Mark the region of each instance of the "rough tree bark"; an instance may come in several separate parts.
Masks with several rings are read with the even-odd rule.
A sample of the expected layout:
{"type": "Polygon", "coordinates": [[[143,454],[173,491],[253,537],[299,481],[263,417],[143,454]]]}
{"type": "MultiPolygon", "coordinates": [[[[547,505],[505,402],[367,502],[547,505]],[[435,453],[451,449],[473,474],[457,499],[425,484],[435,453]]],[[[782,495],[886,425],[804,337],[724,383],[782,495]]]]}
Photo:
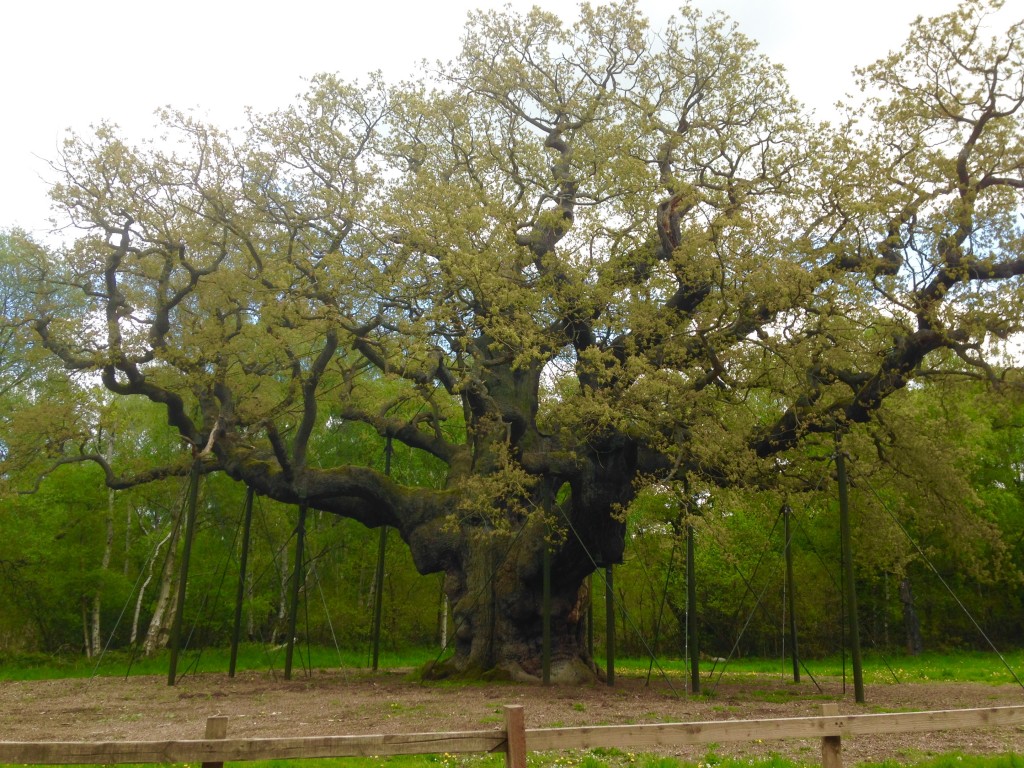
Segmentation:
{"type": "Polygon", "coordinates": [[[130,645],[134,646],[137,642],[139,626],[146,591],[152,580],[155,565],[159,558],[161,549],[171,539],[173,532],[173,527],[158,543],[144,565],[146,576],[139,588],[136,598],[130,634],[130,645]]]}
{"type": "Polygon", "coordinates": [[[160,571],[158,594],[143,642],[143,654],[149,656],[166,645],[169,638],[170,626],[167,622],[169,611],[174,602],[175,597],[177,550],[180,537],[180,519],[183,513],[181,505],[177,505],[177,511],[167,538],[167,552],[160,571]]]}

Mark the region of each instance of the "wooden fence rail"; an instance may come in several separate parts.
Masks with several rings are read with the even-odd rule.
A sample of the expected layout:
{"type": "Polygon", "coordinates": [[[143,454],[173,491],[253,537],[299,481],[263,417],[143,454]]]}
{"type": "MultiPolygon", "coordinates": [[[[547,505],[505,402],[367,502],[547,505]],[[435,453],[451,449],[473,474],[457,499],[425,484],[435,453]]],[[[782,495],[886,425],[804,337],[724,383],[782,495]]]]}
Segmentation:
{"type": "Polygon", "coordinates": [[[876,734],[1019,726],[1024,725],[1024,706],[901,713],[841,715],[834,711],[821,716],[772,719],[526,729],[523,706],[506,706],[504,730],[284,738],[226,738],[227,718],[220,716],[208,719],[205,739],[125,742],[0,742],[0,763],[47,764],[202,763],[208,768],[227,762],[286,759],[455,753],[505,753],[507,768],[525,768],[527,752],[606,748],[640,750],[648,748],[776,739],[821,739],[824,768],[839,768],[841,738],[876,734]]]}

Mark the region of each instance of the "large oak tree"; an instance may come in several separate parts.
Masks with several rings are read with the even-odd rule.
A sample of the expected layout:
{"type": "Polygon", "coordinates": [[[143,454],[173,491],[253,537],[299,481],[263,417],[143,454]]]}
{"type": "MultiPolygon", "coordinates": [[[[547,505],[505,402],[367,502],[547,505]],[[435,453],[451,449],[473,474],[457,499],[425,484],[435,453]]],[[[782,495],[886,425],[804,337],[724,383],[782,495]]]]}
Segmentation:
{"type": "MultiPolygon", "coordinates": [[[[35,329],[69,369],[97,372],[110,392],[159,402],[206,472],[222,471],[268,496],[399,530],[422,573],[442,572],[457,625],[451,673],[501,669],[517,677],[540,675],[542,553],[551,552],[553,676],[566,679],[591,672],[581,635],[586,575],[624,554],[624,512],[642,484],[679,478],[717,484],[756,480],[805,437],[867,420],[884,399],[926,369],[955,368],[998,380],[987,354],[1021,329],[1024,66],[1019,24],[989,40],[983,24],[998,2],[970,0],[949,16],[915,22],[905,49],[862,71],[864,104],[832,126],[815,122],[789,94],[784,77],[726,18],[685,7],[663,30],[651,30],[633,2],[582,8],[573,26],[543,11],[471,15],[459,57],[417,82],[351,84],[320,75],[294,107],[252,118],[244,132],[223,132],[183,113],[164,112],[165,140],[131,147],[109,125],[65,143],[53,196],[80,234],[52,266],[53,285],[79,289],[87,308],[74,314],[43,306],[35,329]],[[366,466],[325,466],[319,450],[344,421],[358,421],[437,460],[447,469],[442,489],[406,486],[366,466]]],[[[186,470],[191,456],[127,476],[103,461],[111,488],[186,470]]]]}

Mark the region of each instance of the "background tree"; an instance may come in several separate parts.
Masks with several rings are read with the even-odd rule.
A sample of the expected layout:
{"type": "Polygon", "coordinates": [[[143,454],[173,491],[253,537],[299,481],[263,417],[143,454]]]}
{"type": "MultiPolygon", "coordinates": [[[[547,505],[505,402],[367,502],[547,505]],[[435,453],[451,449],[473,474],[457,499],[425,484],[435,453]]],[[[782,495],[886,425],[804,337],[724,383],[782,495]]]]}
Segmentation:
{"type": "MultiPolygon", "coordinates": [[[[1019,600],[1022,570],[1019,497],[1020,387],[1007,385],[994,392],[971,372],[959,377],[926,368],[916,384],[887,398],[868,424],[856,426],[845,435],[860,602],[860,621],[865,648],[876,651],[975,649],[1007,648],[1019,645],[1019,600]]],[[[791,506],[796,583],[796,609],[801,655],[808,660],[836,653],[843,645],[840,558],[832,439],[806,442],[802,458],[792,451],[775,488],[716,488],[701,501],[697,525],[698,616],[702,652],[712,656],[782,656],[787,650],[782,505],[791,506]]],[[[622,653],[643,656],[652,648],[663,654],[683,655],[687,620],[685,567],[680,538],[681,490],[662,482],[643,492],[630,507],[627,556],[614,581],[628,620],[617,642],[622,653]]]]}
{"type": "Polygon", "coordinates": [[[422,573],[443,572],[456,623],[455,654],[445,669],[459,674],[499,668],[518,678],[540,675],[542,552],[553,550],[552,627],[555,678],[590,674],[580,623],[584,579],[597,565],[620,562],[625,544],[625,509],[645,482],[685,476],[706,487],[760,481],[774,473],[775,459],[808,438],[863,423],[928,362],[1001,378],[986,358],[990,342],[1020,330],[1022,148],[1020,111],[1024,96],[1019,25],[987,43],[980,26],[995,3],[970,0],[951,15],[917,23],[903,51],[861,73],[875,95],[839,129],[812,123],[789,95],[782,75],[726,19],[687,8],[655,34],[632,3],[582,8],[572,27],[544,12],[472,15],[461,55],[426,82],[352,85],[321,75],[298,105],[253,120],[238,140],[179,112],[162,115],[171,146],[131,148],[108,126],[64,144],[54,196],[82,235],[54,264],[51,284],[78,289],[85,311],[70,317],[42,301],[34,326],[41,340],[71,370],[97,372],[109,392],[159,403],[194,455],[124,474],[96,454],[111,488],[183,473],[197,454],[206,473],[223,472],[271,498],[398,530],[422,573]],[[362,462],[322,462],[319,449],[342,422],[360,422],[424,455],[442,469],[443,487],[409,486],[362,462]]]}
{"type": "MultiPolygon", "coordinates": [[[[36,300],[40,292],[50,290],[60,295],[60,288],[44,288],[47,256],[43,248],[21,231],[0,232],[0,482],[7,481],[10,473],[48,456],[59,455],[65,443],[81,434],[81,419],[76,412],[78,405],[75,398],[63,396],[68,393],[68,376],[51,354],[40,345],[31,327],[35,314],[36,300]]],[[[75,312],[73,298],[63,294],[63,302],[68,314],[75,312]]]]}

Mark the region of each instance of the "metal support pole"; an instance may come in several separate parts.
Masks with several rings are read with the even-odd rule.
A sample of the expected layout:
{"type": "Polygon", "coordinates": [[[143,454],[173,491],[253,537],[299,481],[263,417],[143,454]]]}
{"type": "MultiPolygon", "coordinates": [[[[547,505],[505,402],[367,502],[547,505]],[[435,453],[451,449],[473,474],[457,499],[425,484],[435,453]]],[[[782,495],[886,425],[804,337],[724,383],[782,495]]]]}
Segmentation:
{"type": "Polygon", "coordinates": [[[374,584],[374,607],[372,631],[372,671],[377,672],[379,665],[380,642],[382,618],[383,591],[385,568],[385,559],[388,534],[388,526],[382,526],[379,535],[377,560],[374,584]]]}
{"type": "Polygon", "coordinates": [[[552,647],[551,628],[551,560],[552,556],[548,540],[545,541],[543,555],[543,577],[542,618],[542,680],[544,685],[550,684],[552,647]]]}
{"type": "Polygon", "coordinates": [[[244,506],[243,525],[238,585],[236,595],[234,619],[229,666],[229,677],[235,677],[239,642],[247,572],[247,566],[251,533],[251,527],[254,493],[253,489],[248,486],[244,506]]]}
{"type": "Polygon", "coordinates": [[[614,686],[615,679],[615,629],[614,596],[613,565],[609,564],[605,568],[606,606],[606,645],[607,667],[607,685],[614,686]]]}
{"type": "Polygon", "coordinates": [[[593,602],[593,581],[592,574],[587,577],[587,607],[586,611],[587,629],[587,646],[589,658],[593,661],[594,655],[594,625],[593,602]]]}
{"type": "Polygon", "coordinates": [[[840,530],[846,603],[855,693],[856,703],[864,703],[865,699],[859,631],[859,624],[849,516],[848,481],[843,450],[837,438],[836,464],[839,492],[840,530]]]}
{"type": "Polygon", "coordinates": [[[291,679],[300,590],[303,573],[304,541],[307,506],[304,501],[299,508],[299,516],[296,531],[296,545],[289,615],[284,676],[285,680],[291,679]]]}
{"type": "Polygon", "coordinates": [[[789,629],[792,661],[793,677],[794,682],[799,683],[800,679],[797,626],[795,614],[795,587],[793,569],[791,529],[791,508],[788,503],[783,506],[787,595],[789,617],[789,629]]]}
{"type": "MultiPolygon", "coordinates": [[[[382,615],[386,548],[388,533],[388,526],[382,526],[379,536],[377,560],[374,584],[374,607],[372,627],[372,668],[374,672],[378,671],[379,663],[380,642],[382,615]]],[[[391,461],[393,452],[392,439],[389,434],[386,438],[385,453],[385,476],[391,476],[391,461]]]]}
{"type": "Polygon", "coordinates": [[[691,682],[691,693],[700,693],[699,639],[696,603],[695,544],[693,526],[688,522],[686,526],[687,566],[687,630],[688,634],[687,641],[690,654],[691,682]]]}

